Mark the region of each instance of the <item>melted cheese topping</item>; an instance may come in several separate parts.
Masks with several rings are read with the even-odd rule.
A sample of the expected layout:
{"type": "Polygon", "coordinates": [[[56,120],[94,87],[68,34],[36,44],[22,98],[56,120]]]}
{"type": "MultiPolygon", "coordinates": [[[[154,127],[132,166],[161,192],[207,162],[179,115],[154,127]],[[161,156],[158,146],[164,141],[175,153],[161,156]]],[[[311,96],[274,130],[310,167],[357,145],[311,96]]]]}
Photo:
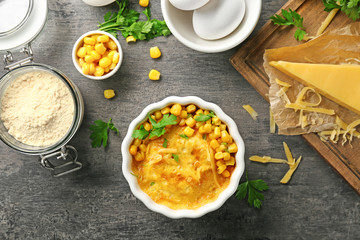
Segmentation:
{"type": "Polygon", "coordinates": [[[173,126],[161,137],[155,140],[150,140],[147,151],[145,160],[140,162],[132,161],[132,170],[138,177],[138,182],[142,190],[150,196],[156,203],[161,204],[173,209],[196,209],[208,203],[216,200],[219,195],[228,185],[230,179],[217,174],[213,171],[215,166],[208,141],[203,139],[201,134],[197,131],[191,138],[185,139],[179,136],[183,131],[184,127],[177,126],[173,126]],[[164,138],[167,138],[167,147],[163,148],[164,138]],[[174,155],[178,155],[178,161],[176,161],[174,155]]]}

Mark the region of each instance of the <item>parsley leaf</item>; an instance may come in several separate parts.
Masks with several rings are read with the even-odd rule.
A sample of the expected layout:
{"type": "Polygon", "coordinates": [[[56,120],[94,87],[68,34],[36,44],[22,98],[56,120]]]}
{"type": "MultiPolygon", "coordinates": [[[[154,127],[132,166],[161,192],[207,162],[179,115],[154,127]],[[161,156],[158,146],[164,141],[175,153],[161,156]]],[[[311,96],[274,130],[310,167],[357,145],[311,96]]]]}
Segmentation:
{"type": "Polygon", "coordinates": [[[172,154],[172,156],[176,162],[179,162],[179,156],[176,154],[172,154]]]}
{"type": "Polygon", "coordinates": [[[168,125],[173,125],[177,124],[177,117],[175,115],[171,114],[172,115],[166,114],[165,114],[161,120],[157,124],[150,116],[149,118],[154,128],[160,128],[164,127],[168,125]]]}
{"type": "Polygon", "coordinates": [[[289,8],[289,10],[282,9],[281,12],[283,16],[282,16],[275,14],[275,15],[270,17],[270,18],[275,25],[280,25],[289,26],[293,25],[294,26],[298,28],[295,32],[294,37],[299,41],[303,40],[304,36],[308,33],[304,30],[303,21],[303,17],[295,11],[294,11],[289,8]]]}
{"type": "Polygon", "coordinates": [[[166,148],[167,148],[168,142],[168,141],[165,137],[164,140],[163,147],[166,148]]]}
{"type": "Polygon", "coordinates": [[[212,112],[210,112],[210,113],[206,115],[201,113],[200,112],[199,116],[195,117],[195,120],[199,122],[204,122],[209,120],[213,117],[215,117],[215,114],[212,112]]]}
{"type": "Polygon", "coordinates": [[[139,129],[134,131],[132,135],[133,138],[137,138],[143,140],[149,135],[149,132],[146,130],[145,129],[143,125],[141,125],[139,129]]]}
{"type": "Polygon", "coordinates": [[[132,174],[133,176],[138,178],[138,175],[137,175],[132,172],[130,172],[131,176],[132,174]]]}
{"type": "Polygon", "coordinates": [[[189,139],[189,137],[184,134],[180,134],[179,136],[185,139],[189,139]]]}
{"type": "Polygon", "coordinates": [[[91,125],[89,128],[92,132],[90,136],[91,141],[92,140],[91,144],[93,148],[97,147],[101,147],[102,144],[104,148],[107,146],[108,138],[108,134],[110,130],[111,130],[118,134],[119,132],[112,122],[112,121],[111,117],[110,119],[107,123],[102,121],[103,120],[98,120],[94,121],[94,125],[91,125]]]}
{"type": "Polygon", "coordinates": [[[248,197],[248,204],[256,208],[261,208],[262,202],[260,202],[264,200],[264,197],[262,193],[259,192],[264,191],[269,189],[268,185],[262,180],[261,179],[257,180],[253,180],[249,181],[248,178],[247,171],[246,174],[246,180],[244,183],[240,184],[237,190],[236,194],[236,198],[240,199],[238,200],[245,199],[247,195],[248,197]]]}
{"type": "Polygon", "coordinates": [[[151,181],[150,186],[152,186],[156,183],[154,182],[152,182],[151,181]]]}

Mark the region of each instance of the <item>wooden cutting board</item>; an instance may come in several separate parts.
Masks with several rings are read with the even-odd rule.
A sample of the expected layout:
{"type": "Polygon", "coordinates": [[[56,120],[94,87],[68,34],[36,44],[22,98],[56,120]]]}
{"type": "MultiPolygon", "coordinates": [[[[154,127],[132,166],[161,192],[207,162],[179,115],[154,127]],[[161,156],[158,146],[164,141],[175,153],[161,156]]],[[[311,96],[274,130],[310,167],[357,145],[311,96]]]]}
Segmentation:
{"type": "MultiPolygon", "coordinates": [[[[268,21],[255,36],[244,44],[230,60],[232,64],[243,77],[268,101],[267,95],[269,90],[270,83],[268,77],[263,68],[263,55],[266,49],[297,45],[302,43],[295,40],[293,36],[295,31],[295,27],[290,27],[276,26],[268,21]]],[[[353,141],[353,148],[348,144],[342,146],[340,142],[337,145],[330,142],[322,142],[316,134],[307,134],[302,136],[360,195],[360,140],[357,139],[353,141]]],[[[309,35],[315,35],[318,28],[326,17],[328,13],[324,11],[324,6],[321,0],[290,0],[281,8],[295,10],[304,17],[304,26],[309,35]]],[[[341,27],[352,22],[344,13],[339,11],[327,30],[329,30],[341,27]]],[[[280,14],[280,9],[276,14],[280,14]]]]}

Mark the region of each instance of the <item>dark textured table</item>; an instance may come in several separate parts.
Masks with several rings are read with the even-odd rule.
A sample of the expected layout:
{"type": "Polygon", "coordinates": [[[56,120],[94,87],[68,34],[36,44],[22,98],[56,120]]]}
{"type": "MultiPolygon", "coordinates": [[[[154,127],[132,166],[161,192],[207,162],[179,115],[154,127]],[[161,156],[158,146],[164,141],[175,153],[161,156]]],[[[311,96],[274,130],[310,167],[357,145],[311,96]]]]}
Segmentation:
{"type": "MultiPolygon", "coordinates": [[[[83,124],[70,143],[78,149],[84,168],[78,172],[59,178],[53,178],[50,173],[39,165],[37,157],[21,155],[0,142],[0,239],[350,239],[360,239],[360,199],[358,194],[310,147],[298,136],[281,136],[269,133],[268,103],[255,91],[229,63],[229,59],[235,52],[237,48],[222,53],[212,54],[199,53],[184,46],[172,36],[157,38],[148,42],[139,42],[129,45],[120,37],[124,53],[124,59],[121,69],[107,81],[91,81],[80,75],[73,66],[71,59],[72,46],[78,37],[86,31],[93,30],[108,10],[117,8],[115,4],[100,8],[91,7],[78,0],[49,0],[48,21],[42,33],[33,43],[35,61],[51,65],[66,73],[79,87],[83,95],[86,109],[83,124]],[[266,192],[262,210],[253,209],[244,201],[239,201],[233,196],[218,210],[198,219],[188,219],[172,220],[149,210],[133,196],[121,172],[122,161],[120,147],[130,122],[138,115],[145,106],[171,95],[183,96],[194,95],[219,105],[237,124],[246,146],[246,167],[251,179],[261,178],[269,184],[270,189],[266,192]],[[288,185],[281,185],[279,181],[287,170],[287,166],[276,164],[265,165],[249,162],[248,157],[255,154],[283,157],[282,141],[288,142],[295,156],[303,155],[301,164],[288,185]],[[108,148],[91,149],[88,126],[96,119],[107,120],[111,117],[120,131],[120,136],[111,135],[108,148]],[[152,60],[149,56],[149,47],[158,45],[164,54],[160,60],[152,60]],[[243,104],[251,104],[259,114],[258,120],[254,122],[242,108],[243,104]],[[147,74],[152,67],[162,72],[162,81],[149,81],[147,74]],[[116,98],[110,101],[103,98],[103,90],[108,88],[116,89],[116,98]]],[[[265,0],[263,4],[261,18],[255,31],[277,10],[284,4],[286,0],[265,0]]],[[[153,17],[162,19],[159,0],[151,0],[153,17]]],[[[136,1],[131,0],[132,7],[141,10],[136,1]]],[[[6,71],[0,70],[1,76],[6,71]]]]}

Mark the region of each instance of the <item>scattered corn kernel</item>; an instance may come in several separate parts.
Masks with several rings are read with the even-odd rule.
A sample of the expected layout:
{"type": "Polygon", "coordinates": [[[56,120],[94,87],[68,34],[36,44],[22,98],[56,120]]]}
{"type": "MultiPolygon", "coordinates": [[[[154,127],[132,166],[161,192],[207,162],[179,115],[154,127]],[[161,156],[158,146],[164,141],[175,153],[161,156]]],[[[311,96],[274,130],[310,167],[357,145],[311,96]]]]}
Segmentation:
{"type": "Polygon", "coordinates": [[[152,80],[159,80],[160,78],[160,72],[154,69],[152,69],[149,73],[149,79],[152,80]]]}
{"type": "Polygon", "coordinates": [[[161,56],[161,52],[159,48],[157,46],[155,47],[151,47],[150,50],[150,57],[154,59],[159,58],[161,56]]]}
{"type": "Polygon", "coordinates": [[[134,36],[129,36],[126,38],[126,42],[128,43],[132,42],[136,42],[136,38],[135,40],[134,36]]]}
{"type": "Polygon", "coordinates": [[[139,0],[139,5],[142,7],[147,7],[149,4],[149,0],[139,0]]]}
{"type": "Polygon", "coordinates": [[[106,99],[110,99],[114,97],[115,97],[115,91],[111,89],[106,89],[108,90],[104,90],[104,96],[106,99]]]}

